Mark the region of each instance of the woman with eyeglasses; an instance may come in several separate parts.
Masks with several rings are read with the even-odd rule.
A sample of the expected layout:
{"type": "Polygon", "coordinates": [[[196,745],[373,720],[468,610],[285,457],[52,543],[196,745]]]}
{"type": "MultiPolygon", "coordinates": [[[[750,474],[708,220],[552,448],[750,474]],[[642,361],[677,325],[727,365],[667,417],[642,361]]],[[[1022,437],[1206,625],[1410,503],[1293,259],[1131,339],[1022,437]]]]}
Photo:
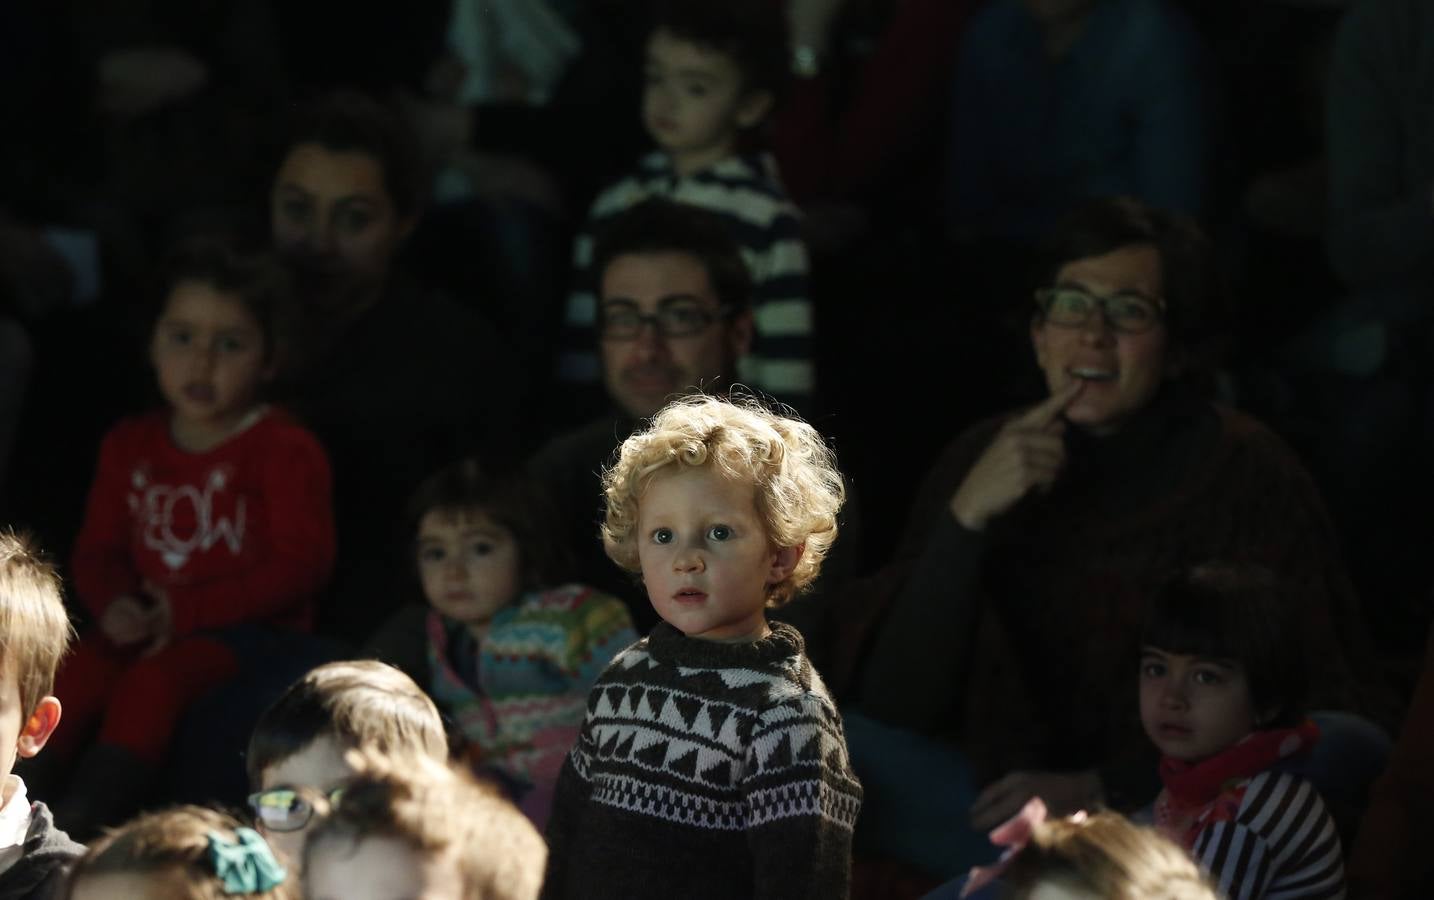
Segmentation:
{"type": "Polygon", "coordinates": [[[971,427],[948,447],[921,487],[897,561],[866,586],[862,601],[876,631],[857,670],[858,714],[847,719],[853,757],[872,802],[863,812],[874,849],[924,866],[937,874],[954,874],[990,851],[983,834],[1039,795],[1057,816],[1098,805],[1138,810],[1157,794],[1156,767],[1135,715],[1134,659],[1145,597],[1171,568],[1215,559],[1266,564],[1297,584],[1309,651],[1319,659],[1321,707],[1354,708],[1350,661],[1363,653],[1363,625],[1319,494],[1301,464],[1279,438],[1251,418],[1212,403],[1200,388],[1216,323],[1219,294],[1209,245],[1190,221],[1122,198],[1094,202],[1075,213],[1049,241],[1049,276],[1035,298],[1029,334],[1049,395],[1036,405],[971,427]]]}

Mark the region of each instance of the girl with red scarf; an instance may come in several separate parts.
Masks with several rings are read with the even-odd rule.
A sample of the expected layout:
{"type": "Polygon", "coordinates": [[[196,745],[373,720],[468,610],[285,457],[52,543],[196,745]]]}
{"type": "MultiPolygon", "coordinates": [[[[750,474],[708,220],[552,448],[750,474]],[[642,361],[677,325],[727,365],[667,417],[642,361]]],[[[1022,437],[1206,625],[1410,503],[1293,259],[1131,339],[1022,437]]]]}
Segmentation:
{"type": "Polygon", "coordinates": [[[1160,773],[1164,788],[1155,805],[1155,827],[1184,848],[1206,869],[1220,893],[1235,900],[1255,900],[1262,897],[1344,898],[1345,880],[1338,832],[1317,790],[1307,781],[1282,769],[1282,764],[1307,752],[1319,738],[1318,728],[1301,710],[1307,678],[1297,623],[1275,577],[1266,570],[1242,565],[1205,565],[1170,580],[1154,598],[1146,620],[1140,666],[1140,712],[1143,728],[1162,754],[1160,773]]]}

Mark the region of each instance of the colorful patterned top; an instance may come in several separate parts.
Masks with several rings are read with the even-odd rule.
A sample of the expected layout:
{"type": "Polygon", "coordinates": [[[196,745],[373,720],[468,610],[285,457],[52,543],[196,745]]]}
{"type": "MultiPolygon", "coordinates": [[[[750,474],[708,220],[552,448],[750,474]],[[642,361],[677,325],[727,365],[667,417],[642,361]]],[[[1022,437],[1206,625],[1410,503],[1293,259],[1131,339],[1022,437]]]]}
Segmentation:
{"type": "Polygon", "coordinates": [[[427,622],[430,690],[437,703],[455,719],[468,745],[468,756],[476,769],[495,773],[517,791],[519,805],[541,827],[546,820],[558,774],[582,724],[589,689],[613,657],[637,638],[623,602],[584,586],[570,585],[526,594],[494,617],[480,644],[464,625],[431,611],[427,622]]]}

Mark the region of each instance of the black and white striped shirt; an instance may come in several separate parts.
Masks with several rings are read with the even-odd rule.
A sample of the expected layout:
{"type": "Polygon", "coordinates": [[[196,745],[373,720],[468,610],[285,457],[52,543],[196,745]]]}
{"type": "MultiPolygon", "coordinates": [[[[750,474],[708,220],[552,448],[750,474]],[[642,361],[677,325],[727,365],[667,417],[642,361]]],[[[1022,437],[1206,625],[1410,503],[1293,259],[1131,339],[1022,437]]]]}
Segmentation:
{"type": "Polygon", "coordinates": [[[732,156],[688,177],[675,174],[666,155],[658,151],[642,159],[637,171],[603,191],[593,204],[586,225],[574,244],[574,287],[565,308],[563,344],[559,361],[559,380],[570,383],[596,383],[601,377],[594,330],[597,315],[596,274],[590,271],[596,233],[620,214],[653,196],[706,209],[725,220],[748,265],[754,283],[753,310],[755,336],[750,354],[739,362],[739,379],[801,409],[814,390],[813,315],[808,290],[808,256],[801,236],[800,212],[782,190],[769,160],[732,156]]]}
{"type": "Polygon", "coordinates": [[[1198,864],[1207,872],[1221,895],[1236,900],[1320,900],[1345,897],[1345,878],[1340,840],[1333,821],[1316,789],[1307,781],[1283,772],[1265,771],[1232,789],[1244,791],[1237,812],[1230,818],[1213,821],[1197,833],[1191,852],[1198,864]]]}

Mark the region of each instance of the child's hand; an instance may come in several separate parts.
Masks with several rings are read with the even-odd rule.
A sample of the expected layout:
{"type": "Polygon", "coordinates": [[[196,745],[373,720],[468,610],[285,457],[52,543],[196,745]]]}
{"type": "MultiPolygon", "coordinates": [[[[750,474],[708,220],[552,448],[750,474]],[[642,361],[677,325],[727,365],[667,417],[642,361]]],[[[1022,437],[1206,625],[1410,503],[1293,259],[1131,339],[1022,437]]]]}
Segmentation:
{"type": "MultiPolygon", "coordinates": [[[[1033,490],[1050,490],[1065,464],[1064,420],[1060,417],[1081,393],[1084,383],[1074,379],[1070,384],[1024,414],[1007,423],[976,462],[950,502],[950,512],[965,528],[981,532],[992,518],[1003,514],[1033,490]]],[[[1021,807],[1018,803],[1011,814],[1021,807]]]]}
{"type": "Polygon", "coordinates": [[[147,610],[148,636],[151,640],[148,646],[142,651],[142,655],[149,656],[159,652],[168,645],[172,637],[173,624],[172,607],[166,590],[153,582],[145,582],[144,589],[151,601],[147,610]]]}
{"type": "Polygon", "coordinates": [[[113,600],[101,616],[98,624],[102,634],[112,643],[118,647],[127,647],[138,643],[150,636],[150,614],[145,604],[135,597],[124,595],[113,600]]]}
{"type": "Polygon", "coordinates": [[[1034,797],[1041,798],[1052,817],[1063,818],[1101,803],[1103,793],[1099,773],[1095,769],[1076,772],[1017,771],[1009,774],[990,785],[977,797],[970,811],[971,827],[978,831],[989,831],[1014,816],[1034,797]]]}

